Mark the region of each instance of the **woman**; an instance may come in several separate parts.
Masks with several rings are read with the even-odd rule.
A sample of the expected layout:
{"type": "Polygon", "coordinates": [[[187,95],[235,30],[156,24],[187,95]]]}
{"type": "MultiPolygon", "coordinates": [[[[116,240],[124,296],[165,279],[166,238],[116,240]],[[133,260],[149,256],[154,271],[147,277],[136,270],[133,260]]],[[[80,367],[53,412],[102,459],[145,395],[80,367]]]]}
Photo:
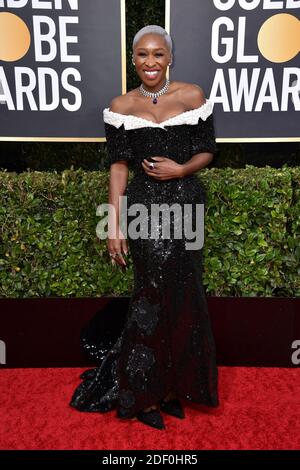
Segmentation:
{"type": "MultiPolygon", "coordinates": [[[[211,103],[198,85],[175,81],[170,83],[166,78],[166,71],[172,60],[172,39],[161,26],[149,25],[139,30],[133,41],[133,62],[142,83],[139,87],[112,100],[109,107],[103,110],[110,169],[109,202],[116,210],[117,219],[123,212],[119,196],[127,196],[127,229],[138,218],[129,210],[136,203],[147,209],[139,219],[141,231],[134,225],[139,236],[128,233],[128,241],[134,269],[134,287],[124,328],[117,341],[104,355],[100,366],[86,371],[80,376],[85,380],[76,388],[70,405],[82,411],[108,411],[116,408],[118,418],[133,418],[158,429],[166,428],[160,411],[181,419],[185,417],[180,398],[213,407],[218,406],[216,353],[202,281],[203,258],[202,245],[198,243],[192,246],[182,227],[189,217],[193,228],[199,232],[195,210],[205,203],[205,192],[195,173],[210,163],[216,150],[211,103]],[[168,236],[164,236],[163,222],[151,212],[153,206],[162,204],[169,208],[174,204],[178,211],[170,212],[168,236]],[[127,187],[128,167],[134,170],[134,178],[127,187]],[[182,212],[186,204],[192,209],[192,213],[182,212]]],[[[115,219],[117,234],[108,238],[108,250],[113,264],[125,266],[128,247],[123,228],[115,219]]],[[[114,220],[110,212],[110,224],[114,220]]]]}

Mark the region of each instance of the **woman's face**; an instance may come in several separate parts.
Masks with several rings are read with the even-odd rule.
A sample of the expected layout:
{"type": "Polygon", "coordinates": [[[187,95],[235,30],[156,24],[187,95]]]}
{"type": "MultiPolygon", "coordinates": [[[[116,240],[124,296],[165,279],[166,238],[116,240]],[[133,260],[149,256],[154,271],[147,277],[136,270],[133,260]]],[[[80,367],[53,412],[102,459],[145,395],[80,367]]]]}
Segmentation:
{"type": "Polygon", "coordinates": [[[150,33],[143,36],[137,43],[135,47],[133,57],[135,64],[136,71],[142,81],[148,89],[151,88],[159,89],[161,84],[165,82],[167,68],[172,58],[164,38],[157,34],[150,33]],[[153,72],[152,74],[146,73],[149,72],[153,72]]]}

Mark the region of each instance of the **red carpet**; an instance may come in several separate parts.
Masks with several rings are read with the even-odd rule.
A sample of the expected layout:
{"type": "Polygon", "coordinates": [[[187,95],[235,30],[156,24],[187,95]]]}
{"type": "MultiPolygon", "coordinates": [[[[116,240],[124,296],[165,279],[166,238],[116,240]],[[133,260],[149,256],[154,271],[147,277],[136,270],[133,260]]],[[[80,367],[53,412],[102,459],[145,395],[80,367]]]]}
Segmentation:
{"type": "Polygon", "coordinates": [[[115,411],[104,414],[79,412],[68,405],[74,387],[79,383],[79,375],[84,369],[79,368],[29,369],[4,369],[0,371],[0,449],[112,449],[161,449],[165,450],[174,449],[187,450],[198,449],[300,449],[300,375],[298,369],[266,368],[237,368],[219,367],[220,407],[216,409],[209,409],[185,402],[186,419],[181,420],[164,415],[167,429],[162,431],[149,428],[138,421],[124,421],[115,417],[115,411]]]}

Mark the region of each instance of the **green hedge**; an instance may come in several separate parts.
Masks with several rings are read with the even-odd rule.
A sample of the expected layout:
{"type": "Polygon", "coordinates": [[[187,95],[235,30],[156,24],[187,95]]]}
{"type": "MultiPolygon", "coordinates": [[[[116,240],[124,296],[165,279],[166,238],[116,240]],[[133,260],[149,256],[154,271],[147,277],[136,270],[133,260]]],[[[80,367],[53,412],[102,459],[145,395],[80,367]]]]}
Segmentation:
{"type": "MultiPolygon", "coordinates": [[[[18,174],[0,171],[0,193],[1,197],[0,218],[1,233],[0,270],[1,297],[92,297],[104,295],[129,295],[133,286],[132,259],[128,260],[129,269],[125,271],[118,267],[112,267],[107,251],[106,240],[101,241],[97,238],[95,230],[100,217],[96,215],[96,209],[101,203],[108,202],[109,172],[89,172],[71,169],[60,173],[26,172],[18,174]]],[[[205,223],[204,274],[205,289],[208,295],[237,296],[298,296],[300,292],[299,273],[300,243],[300,169],[284,167],[279,170],[268,167],[258,168],[248,165],[243,169],[204,169],[197,174],[207,190],[207,202],[205,223]]]]}

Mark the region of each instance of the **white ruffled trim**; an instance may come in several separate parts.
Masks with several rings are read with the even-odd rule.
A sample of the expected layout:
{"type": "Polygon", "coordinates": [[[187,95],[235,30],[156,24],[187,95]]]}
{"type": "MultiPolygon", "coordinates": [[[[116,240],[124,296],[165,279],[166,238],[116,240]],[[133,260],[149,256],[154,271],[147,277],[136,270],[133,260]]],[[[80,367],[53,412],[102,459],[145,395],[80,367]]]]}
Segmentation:
{"type": "Polygon", "coordinates": [[[200,117],[204,121],[213,113],[213,103],[209,100],[207,98],[205,103],[199,107],[194,109],[183,112],[167,120],[160,123],[132,115],[127,115],[114,112],[107,108],[103,109],[103,121],[118,128],[123,124],[126,130],[148,127],[159,127],[166,130],[165,126],[181,125],[186,124],[194,125],[198,123],[200,117]]]}

